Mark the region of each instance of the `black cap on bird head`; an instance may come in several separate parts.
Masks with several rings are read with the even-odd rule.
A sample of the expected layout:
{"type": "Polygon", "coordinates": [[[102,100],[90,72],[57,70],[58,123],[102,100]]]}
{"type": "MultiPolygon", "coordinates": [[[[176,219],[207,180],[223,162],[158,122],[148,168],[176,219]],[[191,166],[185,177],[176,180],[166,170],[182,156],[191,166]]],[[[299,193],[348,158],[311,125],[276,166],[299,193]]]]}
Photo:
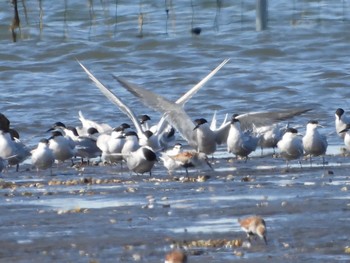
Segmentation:
{"type": "Polygon", "coordinates": [[[194,129],[192,130],[194,130],[200,127],[200,125],[205,124],[203,123],[207,123],[207,120],[203,118],[198,118],[200,119],[197,119],[194,121],[196,125],[194,129]]]}

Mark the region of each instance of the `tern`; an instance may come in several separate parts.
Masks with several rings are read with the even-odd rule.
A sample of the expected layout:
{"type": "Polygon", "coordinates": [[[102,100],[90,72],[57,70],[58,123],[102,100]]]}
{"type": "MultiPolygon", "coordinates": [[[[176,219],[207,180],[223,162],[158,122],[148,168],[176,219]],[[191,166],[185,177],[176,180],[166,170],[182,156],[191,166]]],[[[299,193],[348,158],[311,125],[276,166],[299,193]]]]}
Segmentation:
{"type": "Polygon", "coordinates": [[[18,138],[12,137],[10,133],[2,130],[0,130],[0,158],[6,160],[9,165],[14,165],[16,166],[16,170],[17,172],[19,168],[19,164],[29,157],[30,156],[30,152],[29,150],[18,138]]]}
{"type": "Polygon", "coordinates": [[[346,133],[342,132],[350,122],[350,118],[349,117],[345,115],[345,111],[341,108],[338,108],[335,113],[335,128],[338,135],[339,136],[344,139],[346,133]]]}
{"type": "Polygon", "coordinates": [[[347,150],[350,151],[350,123],[346,125],[344,129],[339,132],[342,134],[344,134],[344,143],[347,150]]]}
{"type": "MultiPolygon", "coordinates": [[[[210,129],[210,126],[216,126],[214,125],[209,125],[205,119],[201,118],[196,120],[194,124],[183,108],[184,103],[194,94],[193,88],[187,92],[184,96],[174,103],[163,97],[150,91],[129,82],[118,77],[116,77],[117,81],[126,89],[141,100],[142,103],[151,108],[158,111],[164,115],[171,126],[173,126],[188,143],[198,151],[202,151],[206,154],[211,154],[215,152],[217,144],[221,144],[227,141],[228,133],[230,129],[230,122],[225,123],[215,130],[210,129]]],[[[242,130],[251,129],[252,131],[253,125],[257,126],[263,126],[268,124],[266,123],[274,123],[288,119],[311,110],[311,109],[296,108],[294,109],[283,110],[275,112],[252,112],[239,115],[235,118],[240,121],[242,130]]],[[[216,72],[217,68],[204,79],[208,80],[208,76],[216,72]]]]}
{"type": "Polygon", "coordinates": [[[79,135],[88,135],[88,129],[90,128],[94,128],[100,133],[104,133],[112,131],[113,129],[110,125],[103,123],[98,123],[92,120],[86,119],[81,111],[78,112],[79,116],[79,120],[81,121],[82,125],[82,127],[77,127],[77,130],[79,135]]]}
{"type": "MultiPolygon", "coordinates": [[[[172,107],[174,103],[163,103],[164,101],[159,102],[161,109],[168,108],[162,112],[163,116],[158,125],[158,134],[163,134],[164,129],[160,129],[160,127],[167,127],[165,119],[169,122],[169,120],[180,117],[181,119],[181,123],[175,121],[175,125],[172,125],[175,129],[183,133],[182,136],[190,141],[190,145],[191,144],[197,147],[195,136],[198,132],[193,132],[195,126],[191,120],[187,115],[182,108],[187,101],[222,67],[230,60],[226,59],[215,69],[201,81],[196,85],[189,91],[180,98],[175,103],[177,107],[173,110],[167,111],[170,109],[169,106],[172,107]]],[[[97,79],[93,76],[91,72],[87,70],[85,66],[78,62],[91,79],[107,98],[119,107],[121,111],[128,115],[132,121],[137,131],[140,141],[147,140],[140,124],[136,118],[134,113],[114,94],[97,79]]],[[[120,78],[114,77],[123,84],[125,82],[121,82],[120,78]]]]}
{"type": "Polygon", "coordinates": [[[134,152],[140,147],[139,140],[137,133],[134,131],[129,131],[125,133],[125,142],[121,151],[122,155],[124,160],[126,160],[128,155],[132,152],[134,152]]]}
{"type": "Polygon", "coordinates": [[[263,155],[263,149],[270,148],[274,149],[273,150],[274,155],[275,153],[275,148],[277,147],[277,143],[281,140],[283,135],[288,127],[288,125],[286,126],[281,127],[280,125],[276,124],[271,124],[273,125],[269,125],[260,127],[256,127],[254,126],[253,132],[259,139],[258,146],[260,146],[261,150],[261,155],[263,155]]]}
{"type": "Polygon", "coordinates": [[[104,162],[111,163],[116,163],[122,161],[122,157],[121,152],[125,142],[125,138],[124,133],[125,129],[129,128],[131,127],[127,124],[123,124],[116,128],[110,133],[112,134],[101,134],[97,139],[97,147],[102,151],[101,160],[104,162]]]}
{"type": "Polygon", "coordinates": [[[147,172],[149,172],[151,177],[151,170],[157,160],[156,154],[155,153],[150,146],[142,146],[134,152],[130,152],[126,158],[127,166],[129,170],[138,174],[143,174],[147,172]]]}
{"type": "Polygon", "coordinates": [[[281,156],[287,161],[287,165],[288,167],[288,162],[289,160],[298,159],[303,156],[303,146],[302,139],[298,137],[298,131],[294,128],[288,128],[282,138],[277,144],[277,146],[280,151],[281,156]]]}
{"type": "Polygon", "coordinates": [[[53,162],[54,164],[55,158],[52,149],[49,148],[49,140],[45,139],[42,139],[38,144],[37,148],[31,151],[31,158],[32,164],[37,170],[38,173],[40,169],[41,170],[45,170],[49,168],[52,168],[53,162]]]}
{"type": "MultiPolygon", "coordinates": [[[[212,77],[230,60],[226,59],[201,81],[181,97],[174,103],[163,97],[120,78],[115,76],[114,77],[121,85],[138,98],[147,106],[163,114],[160,123],[164,123],[168,122],[188,143],[198,151],[202,151],[206,154],[211,154],[215,152],[216,148],[216,144],[221,144],[226,142],[230,124],[229,122],[215,130],[208,129],[209,124],[206,121],[198,119],[199,121],[195,125],[187,114],[183,108],[186,102],[212,77]]],[[[294,109],[285,111],[273,112],[257,112],[239,115],[239,119],[245,128],[248,124],[251,128],[253,123],[257,125],[266,125],[267,122],[275,122],[284,120],[303,113],[311,109],[294,109]]],[[[95,77],[79,62],[78,62],[90,78],[106,97],[120,108],[123,112],[129,116],[136,128],[140,141],[143,141],[145,136],[140,125],[132,111],[110,90],[106,87],[95,77]]],[[[164,131],[159,129],[159,135],[164,131]]]]}
{"type": "Polygon", "coordinates": [[[237,156],[243,157],[247,160],[249,154],[255,150],[257,146],[259,139],[258,137],[253,136],[248,132],[243,132],[241,129],[240,122],[238,118],[237,120],[237,115],[233,115],[232,118],[229,133],[227,139],[227,148],[229,153],[233,153],[237,156]]]}
{"type": "MultiPolygon", "coordinates": [[[[310,156],[310,164],[312,161],[312,156],[320,156],[320,155],[324,156],[326,153],[327,148],[328,144],[326,136],[323,135],[319,133],[317,128],[320,127],[318,121],[312,120],[310,120],[307,125],[306,128],[306,132],[302,140],[305,154],[310,156]]],[[[324,164],[324,159],[323,162],[324,164]]]]}
{"type": "Polygon", "coordinates": [[[87,134],[85,135],[79,135],[76,128],[74,127],[67,127],[67,129],[71,131],[74,135],[71,135],[75,144],[76,152],[76,156],[81,157],[83,163],[83,159],[86,158],[87,160],[88,165],[90,160],[90,159],[95,158],[101,156],[101,151],[97,146],[97,140],[96,136],[99,134],[97,129],[93,127],[87,129],[87,134]]]}
{"type": "Polygon", "coordinates": [[[49,141],[49,148],[52,150],[56,160],[59,162],[63,162],[66,160],[70,159],[76,155],[76,153],[75,144],[73,140],[67,137],[63,136],[62,132],[58,130],[54,130],[53,132],[52,130],[52,136],[48,139],[49,141]]]}

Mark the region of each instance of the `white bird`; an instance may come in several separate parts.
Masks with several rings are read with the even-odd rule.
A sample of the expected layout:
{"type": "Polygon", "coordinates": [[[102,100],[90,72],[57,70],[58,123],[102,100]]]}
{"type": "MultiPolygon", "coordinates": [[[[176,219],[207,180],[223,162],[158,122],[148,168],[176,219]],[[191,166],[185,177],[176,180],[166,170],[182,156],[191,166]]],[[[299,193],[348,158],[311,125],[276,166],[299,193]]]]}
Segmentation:
{"type": "Polygon", "coordinates": [[[25,160],[30,156],[30,152],[28,148],[18,139],[20,138],[12,137],[10,132],[8,131],[0,130],[0,158],[1,158],[7,161],[8,165],[14,165],[16,166],[16,170],[17,172],[19,168],[19,164],[25,160]]]}
{"type": "Polygon", "coordinates": [[[76,152],[75,145],[74,141],[67,137],[63,136],[62,132],[58,130],[52,130],[52,135],[49,139],[49,147],[53,152],[55,159],[59,162],[63,162],[66,160],[70,159],[76,155],[76,152]]]}
{"type": "Polygon", "coordinates": [[[89,159],[97,157],[101,155],[101,152],[97,146],[96,143],[98,131],[96,128],[92,127],[87,129],[85,135],[80,135],[75,127],[67,126],[67,127],[61,122],[56,122],[48,131],[54,130],[56,129],[61,131],[65,138],[72,141],[70,142],[75,145],[76,156],[82,158],[82,162],[85,157],[89,163],[89,159]]]}
{"type": "Polygon", "coordinates": [[[259,138],[258,147],[259,145],[261,149],[261,153],[263,156],[263,149],[270,148],[272,148],[274,153],[275,153],[275,148],[277,147],[277,143],[281,140],[283,135],[288,127],[288,125],[283,127],[277,124],[271,124],[273,125],[269,125],[258,127],[254,126],[253,133],[259,138]]]}
{"type": "MultiPolygon", "coordinates": [[[[312,160],[311,157],[314,156],[320,156],[321,154],[323,157],[326,153],[327,148],[328,144],[326,136],[319,134],[318,129],[316,128],[320,126],[318,122],[319,121],[317,121],[313,120],[309,121],[306,127],[306,132],[303,138],[302,139],[304,151],[306,155],[310,155],[310,164],[312,160]]],[[[323,162],[324,164],[324,159],[323,162]]]]}
{"type": "Polygon", "coordinates": [[[81,157],[83,163],[83,159],[86,158],[88,163],[89,163],[90,159],[95,158],[101,156],[101,151],[97,146],[97,140],[96,136],[99,134],[97,129],[92,127],[87,130],[87,134],[83,136],[78,135],[78,133],[75,127],[67,127],[68,130],[72,131],[73,135],[69,136],[74,139],[73,140],[75,144],[76,154],[77,157],[81,157]]]}
{"type": "Polygon", "coordinates": [[[37,148],[31,151],[31,160],[32,164],[37,170],[37,171],[41,170],[45,170],[49,168],[52,168],[53,162],[54,164],[55,158],[52,149],[49,148],[49,140],[45,139],[42,139],[38,144],[37,148]]]}
{"type": "Polygon", "coordinates": [[[95,128],[100,133],[104,133],[112,131],[114,129],[108,124],[102,123],[98,123],[92,120],[86,119],[81,111],[78,112],[79,116],[79,120],[81,121],[82,125],[82,127],[77,127],[78,134],[81,135],[88,135],[88,129],[91,128],[95,128]]]}
{"type": "MultiPolygon", "coordinates": [[[[204,149],[204,153],[211,154],[216,147],[216,144],[220,144],[226,142],[229,128],[229,122],[217,129],[213,131],[204,126],[199,129],[200,125],[195,129],[195,125],[186,113],[183,108],[186,102],[222,67],[229,61],[225,59],[221,64],[196,85],[181,97],[174,103],[159,95],[130,83],[120,78],[114,77],[120,84],[134,95],[138,97],[145,105],[163,114],[160,124],[165,119],[171,126],[175,128],[188,143],[198,151],[204,149]]],[[[307,111],[311,109],[296,109],[290,110],[271,113],[271,112],[262,113],[258,112],[240,115],[241,124],[244,118],[244,123],[250,123],[250,127],[256,121],[256,125],[266,125],[267,121],[272,122],[281,121],[307,111]],[[263,122],[263,117],[265,118],[263,122]]],[[[114,94],[98,80],[79,62],[79,63],[91,79],[107,98],[119,107],[133,122],[136,128],[140,141],[144,140],[145,136],[139,123],[130,109],[114,94]]],[[[163,133],[160,129],[159,134],[163,133]]]]}
{"type": "Polygon", "coordinates": [[[287,166],[289,160],[298,159],[303,156],[303,146],[302,139],[298,137],[298,132],[296,129],[292,128],[288,128],[282,138],[277,144],[277,146],[280,151],[281,156],[287,161],[287,166]]]}
{"type": "MultiPolygon", "coordinates": [[[[206,120],[202,118],[196,120],[196,125],[194,124],[183,108],[183,103],[187,101],[198,89],[198,84],[174,103],[163,97],[150,91],[128,82],[120,78],[116,78],[122,86],[138,98],[147,106],[164,114],[169,124],[173,126],[188,143],[198,151],[201,151],[207,154],[210,154],[214,152],[216,148],[216,144],[221,144],[227,141],[228,132],[230,127],[230,121],[222,125],[217,129],[212,130],[206,120]],[[195,87],[197,90],[193,91],[195,87]]],[[[235,117],[241,121],[242,130],[252,129],[253,125],[260,126],[266,125],[268,123],[279,122],[303,113],[308,111],[311,109],[303,109],[298,108],[294,109],[283,110],[278,112],[254,112],[240,115],[235,117]]],[[[221,65],[205,78],[207,81],[209,75],[213,74],[221,65]]]]}
{"type": "Polygon", "coordinates": [[[19,168],[19,164],[25,160],[31,155],[29,150],[20,139],[19,134],[15,129],[10,129],[10,122],[8,118],[4,114],[0,113],[0,129],[1,133],[0,137],[0,158],[6,161],[8,165],[15,165],[17,172],[19,168]]]}
{"type": "Polygon", "coordinates": [[[141,115],[140,119],[140,123],[143,130],[144,131],[150,130],[149,123],[147,122],[151,120],[151,118],[146,114],[142,115],[141,115]]]}
{"type": "Polygon", "coordinates": [[[254,136],[253,136],[248,132],[243,132],[241,129],[240,122],[237,118],[236,119],[237,115],[233,115],[231,121],[229,133],[227,139],[227,148],[229,153],[233,153],[237,156],[244,157],[247,161],[248,156],[251,152],[255,151],[256,148],[259,140],[260,139],[254,136]]]}
{"type": "Polygon", "coordinates": [[[106,134],[103,134],[98,137],[97,141],[97,145],[98,147],[102,152],[101,158],[103,162],[111,163],[111,164],[120,162],[123,158],[121,154],[121,152],[125,142],[124,130],[130,127],[128,124],[127,127],[121,126],[118,127],[114,129],[113,130],[110,135],[106,134]]]}
{"type": "Polygon", "coordinates": [[[344,143],[347,150],[350,151],[350,123],[346,125],[344,129],[339,132],[342,134],[344,134],[344,143]]]}
{"type": "Polygon", "coordinates": [[[134,152],[130,152],[126,158],[127,166],[129,170],[138,174],[143,174],[147,172],[151,174],[151,170],[157,160],[157,158],[155,152],[148,146],[142,146],[134,152]]]}
{"type": "MultiPolygon", "coordinates": [[[[166,99],[161,99],[158,103],[161,109],[163,116],[159,123],[164,123],[165,119],[168,121],[175,118],[181,118],[181,122],[176,122],[175,125],[170,124],[177,130],[181,133],[183,131],[182,137],[189,139],[191,143],[197,146],[197,144],[194,137],[196,133],[192,130],[196,127],[191,120],[187,115],[182,108],[187,101],[215,74],[221,67],[229,61],[225,60],[205,78],[184,95],[175,102],[177,103],[171,103],[173,102],[166,103],[166,99]],[[173,104],[177,106],[172,110],[173,104]],[[185,115],[185,119],[181,117],[185,115]]],[[[143,141],[145,136],[139,123],[132,112],[119,98],[115,95],[99,81],[79,62],[82,68],[83,68],[90,78],[108,99],[109,99],[120,108],[123,112],[127,114],[134,124],[138,134],[140,141],[143,141]]],[[[129,84],[123,81],[119,78],[115,78],[123,85],[129,86],[129,84]]],[[[162,134],[164,130],[158,129],[158,134],[162,134]]],[[[153,96],[149,99],[153,100],[153,96]]],[[[155,98],[156,100],[159,98],[155,98]]]]}
{"type": "Polygon", "coordinates": [[[139,150],[140,146],[138,136],[136,132],[132,131],[129,131],[125,133],[125,142],[124,144],[121,152],[124,160],[126,160],[128,155],[132,152],[135,152],[138,148],[139,150]]]}
{"type": "Polygon", "coordinates": [[[341,108],[338,108],[335,113],[335,128],[338,135],[339,136],[344,139],[346,133],[342,132],[350,122],[350,118],[349,117],[345,115],[345,111],[341,108]]]}

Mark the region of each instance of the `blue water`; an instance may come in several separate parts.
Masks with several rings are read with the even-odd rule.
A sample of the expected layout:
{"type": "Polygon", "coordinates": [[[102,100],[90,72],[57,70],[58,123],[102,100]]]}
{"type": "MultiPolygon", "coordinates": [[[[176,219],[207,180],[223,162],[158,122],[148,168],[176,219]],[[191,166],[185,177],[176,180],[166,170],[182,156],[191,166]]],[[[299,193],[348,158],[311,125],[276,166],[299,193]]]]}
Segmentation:
{"type": "MultiPolygon", "coordinates": [[[[69,125],[79,126],[78,111],[82,111],[87,118],[117,126],[129,119],[106,99],[88,78],[76,61],[80,61],[139,115],[147,113],[154,122],[158,122],[159,114],[147,108],[114,81],[111,74],[120,76],[175,101],[181,95],[197,83],[226,58],[231,59],[184,107],[192,119],[203,117],[210,120],[215,109],[220,122],[226,114],[276,110],[294,107],[313,108],[310,112],[291,120],[291,126],[296,126],[303,134],[307,120],[316,119],[325,127],[320,131],[328,137],[330,155],[338,153],[342,142],[334,131],[334,112],[339,107],[349,110],[350,57],[349,52],[350,1],[269,1],[269,21],[267,30],[259,32],[255,31],[255,1],[86,1],[68,0],[64,1],[23,1],[18,4],[21,28],[16,30],[16,42],[14,42],[9,27],[13,17],[13,7],[10,1],[0,1],[0,111],[10,119],[11,125],[20,132],[22,140],[29,146],[35,146],[41,138],[50,136],[46,131],[57,120],[69,125]],[[192,27],[201,27],[201,35],[191,35],[192,27]]],[[[93,240],[97,236],[90,224],[106,235],[113,233],[113,238],[124,232],[119,241],[139,240],[138,234],[149,233],[151,238],[161,236],[161,241],[154,242],[158,254],[142,251],[145,255],[144,262],[156,262],[163,253],[159,247],[165,243],[165,235],[182,232],[186,227],[194,239],[198,233],[233,233],[233,237],[239,236],[239,226],[234,218],[240,215],[260,213],[266,216],[272,246],[266,248],[258,244],[257,250],[245,251],[247,260],[265,262],[278,261],[290,262],[339,259],[345,261],[349,259],[343,248],[348,245],[343,223],[348,206],[347,189],[349,183],[348,174],[341,166],[349,164],[347,158],[329,159],[336,176],[323,177],[324,171],[316,161],[314,169],[299,170],[297,163],[291,165],[293,172],[285,173],[279,169],[285,165],[282,160],[258,157],[258,152],[253,155],[257,160],[230,164],[221,159],[215,166],[218,176],[203,184],[174,182],[164,184],[146,181],[136,185],[126,183],[126,187],[135,187],[135,194],[118,187],[59,186],[34,189],[24,187],[12,190],[2,189],[2,202],[17,211],[15,220],[7,210],[3,215],[2,233],[5,241],[15,239],[15,247],[27,242],[35,244],[48,233],[57,233],[69,239],[70,248],[46,254],[39,260],[54,261],[55,253],[76,261],[87,262],[77,251],[86,230],[93,233],[85,240],[93,240]],[[57,209],[71,209],[78,206],[89,209],[87,215],[76,216],[74,222],[57,216],[57,209]],[[141,209],[150,194],[159,201],[154,209],[141,209]],[[254,176],[255,181],[242,183],[241,176],[254,176]],[[236,180],[226,181],[226,174],[232,174],[236,180]],[[18,232],[16,222],[28,232],[18,232]],[[169,211],[160,205],[170,203],[169,211]],[[117,224],[109,225],[111,218],[116,220],[117,224]],[[33,196],[25,196],[27,191],[34,192],[33,196]],[[249,168],[259,167],[257,174],[249,168]],[[42,214],[31,206],[38,206],[42,214]],[[17,241],[12,232],[19,236],[17,241]],[[288,242],[289,248],[282,247],[288,242]],[[280,205],[286,201],[287,207],[280,205]]],[[[99,258],[103,262],[128,254],[129,262],[136,251],[125,251],[124,245],[116,245],[108,239],[107,246],[103,241],[94,243],[89,259],[99,258]]],[[[213,252],[192,258],[191,262],[232,262],[235,258],[230,250],[221,254],[213,252]]],[[[35,178],[34,173],[4,174],[18,183],[35,178]]],[[[118,174],[99,167],[87,168],[91,177],[118,174]]],[[[62,180],[87,175],[83,172],[63,170],[60,174],[62,180]]],[[[26,250],[16,250],[21,260],[9,256],[8,262],[25,262],[26,250]]],[[[158,165],[155,175],[165,179],[167,172],[158,165]]],[[[225,147],[220,147],[217,158],[228,158],[225,147]]]]}

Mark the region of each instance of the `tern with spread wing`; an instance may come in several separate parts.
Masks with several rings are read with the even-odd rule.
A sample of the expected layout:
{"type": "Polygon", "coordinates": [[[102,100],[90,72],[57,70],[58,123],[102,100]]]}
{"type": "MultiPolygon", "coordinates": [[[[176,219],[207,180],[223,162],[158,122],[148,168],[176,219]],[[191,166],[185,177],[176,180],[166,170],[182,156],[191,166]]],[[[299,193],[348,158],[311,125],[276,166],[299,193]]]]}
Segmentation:
{"type": "MultiPolygon", "coordinates": [[[[203,118],[195,120],[196,126],[192,121],[183,108],[183,104],[177,102],[184,100],[179,100],[174,103],[163,97],[150,91],[129,82],[120,78],[116,77],[119,83],[130,92],[137,97],[147,106],[162,113],[166,116],[167,120],[182,136],[188,143],[198,151],[204,152],[206,154],[211,154],[215,152],[216,148],[216,144],[226,143],[230,128],[230,122],[225,123],[216,129],[212,130],[206,120],[203,118]]],[[[240,121],[241,128],[243,131],[248,129],[252,130],[254,125],[257,127],[285,120],[309,111],[311,109],[295,108],[296,109],[291,109],[274,112],[255,112],[238,115],[234,117],[240,121]]]]}
{"type": "MultiPolygon", "coordinates": [[[[217,72],[230,60],[226,59],[201,81],[180,98],[174,103],[167,100],[150,92],[149,98],[145,98],[146,101],[151,100],[153,105],[154,102],[160,106],[157,108],[163,115],[157,127],[167,127],[164,123],[168,122],[188,141],[191,146],[195,147],[199,151],[203,151],[202,147],[204,143],[202,134],[201,132],[202,128],[194,129],[196,127],[183,109],[183,107],[188,100],[217,72]],[[159,103],[154,101],[159,99],[159,103]],[[198,139],[200,143],[198,144],[198,139]]],[[[132,121],[136,129],[140,141],[147,141],[148,139],[135,115],[130,108],[125,105],[115,94],[106,87],[84,66],[79,62],[78,62],[90,78],[101,91],[110,101],[118,106],[122,112],[126,114],[132,121]]],[[[204,153],[209,154],[213,153],[216,148],[216,141],[208,141],[207,144],[210,143],[210,147],[206,146],[206,148],[211,148],[210,152],[204,150],[204,153]]],[[[159,128],[159,134],[162,135],[163,129],[159,128]]],[[[116,77],[116,79],[123,84],[125,82],[116,77]]],[[[216,137],[210,134],[204,137],[216,137]]],[[[126,86],[129,86],[133,84],[127,83],[126,86]]],[[[147,97],[147,94],[142,94],[146,97],[147,97]]]]}

